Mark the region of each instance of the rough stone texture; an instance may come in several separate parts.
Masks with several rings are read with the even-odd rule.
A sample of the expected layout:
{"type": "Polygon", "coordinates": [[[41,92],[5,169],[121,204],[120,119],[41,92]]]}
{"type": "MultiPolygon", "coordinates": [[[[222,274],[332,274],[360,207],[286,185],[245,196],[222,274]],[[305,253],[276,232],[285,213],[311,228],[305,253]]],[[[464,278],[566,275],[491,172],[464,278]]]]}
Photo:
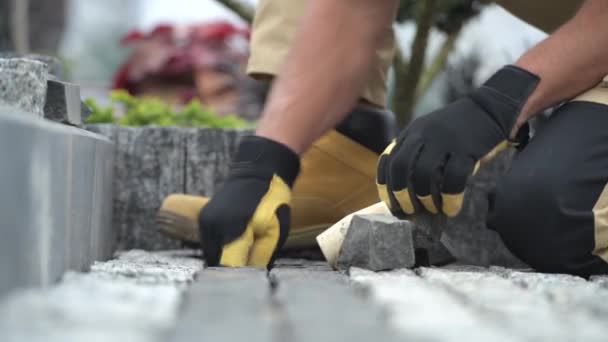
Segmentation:
{"type": "Polygon", "coordinates": [[[0,299],[0,341],[18,341],[262,341],[443,341],[447,342],[528,341],[605,341],[608,334],[608,288],[602,285],[608,276],[596,276],[589,281],[575,276],[555,274],[540,274],[524,270],[456,264],[438,268],[405,269],[377,273],[352,267],[348,274],[332,271],[325,263],[299,259],[278,259],[269,275],[264,269],[203,268],[199,252],[186,250],[150,253],[135,250],[119,254],[116,260],[93,264],[90,274],[68,273],[58,285],[48,289],[22,290],[0,299]]]}
{"type": "Polygon", "coordinates": [[[20,58],[37,61],[46,64],[49,70],[49,79],[64,80],[65,78],[65,66],[63,62],[59,58],[51,56],[38,54],[24,54],[13,52],[0,52],[0,58],[9,59],[20,58]]]}
{"type": "Polygon", "coordinates": [[[371,305],[355,288],[351,286],[346,276],[335,272],[286,269],[277,268],[271,272],[271,276],[277,285],[276,296],[279,305],[278,309],[283,321],[279,331],[282,335],[281,341],[394,341],[401,340],[391,328],[387,326],[385,319],[385,313],[380,307],[371,305]]]}
{"type": "Polygon", "coordinates": [[[273,341],[276,329],[278,312],[271,299],[270,285],[265,271],[257,269],[247,269],[207,268],[199,274],[196,281],[186,295],[179,323],[174,330],[171,341],[273,341]]]}
{"type": "Polygon", "coordinates": [[[171,193],[179,193],[184,191],[184,171],[185,159],[184,134],[181,129],[172,127],[118,127],[116,135],[116,152],[114,192],[115,196],[114,215],[114,226],[119,235],[117,245],[118,250],[137,248],[148,250],[174,249],[180,246],[180,242],[164,237],[158,232],[155,222],[155,215],[164,198],[171,193]]]}
{"type": "Polygon", "coordinates": [[[183,289],[203,267],[202,261],[188,257],[194,252],[188,251],[165,252],[152,254],[140,251],[132,251],[119,255],[118,259],[105,263],[97,263],[93,265],[91,273],[68,273],[58,285],[49,289],[27,290],[16,292],[0,301],[0,338],[3,342],[24,341],[48,341],[52,342],[85,341],[164,341],[176,323],[183,289]]]}
{"type": "MultiPolygon", "coordinates": [[[[580,316],[587,316],[596,318],[606,322],[608,319],[608,288],[600,282],[597,282],[597,277],[590,282],[582,278],[574,276],[561,274],[553,275],[517,271],[508,269],[502,269],[501,275],[518,285],[535,293],[542,296],[552,303],[556,311],[571,314],[577,313],[580,316]]],[[[495,272],[495,267],[491,269],[495,272]]]]}
{"type": "Polygon", "coordinates": [[[416,266],[438,266],[447,264],[455,261],[454,257],[441,241],[440,239],[429,234],[428,234],[426,230],[420,229],[414,226],[414,244],[416,259],[416,266]]]}
{"type": "Polygon", "coordinates": [[[232,157],[236,150],[241,138],[246,135],[250,135],[254,132],[247,130],[225,129],[198,128],[185,129],[186,135],[185,140],[186,152],[186,169],[185,192],[191,194],[198,194],[208,196],[212,195],[219,186],[225,181],[228,176],[230,162],[232,157]]]}
{"type": "Polygon", "coordinates": [[[372,300],[382,305],[390,312],[389,321],[409,340],[452,341],[604,341],[608,328],[605,323],[608,303],[604,298],[608,291],[595,281],[588,282],[581,278],[565,275],[550,275],[495,267],[487,268],[464,265],[439,268],[419,268],[414,271],[402,270],[385,273],[375,273],[355,268],[350,270],[351,280],[368,287],[372,300]]]}
{"type": "Polygon", "coordinates": [[[185,161],[185,134],[183,129],[172,127],[157,127],[153,126],[139,127],[124,127],[105,124],[101,125],[87,125],[87,129],[106,136],[116,144],[114,195],[114,228],[117,233],[116,247],[120,250],[135,248],[150,250],[172,249],[181,247],[181,243],[161,235],[157,230],[155,222],[155,215],[164,197],[171,193],[184,193],[185,175],[184,169],[185,161]]]}
{"type": "Polygon", "coordinates": [[[592,278],[591,276],[591,281],[607,289],[608,289],[608,276],[593,276],[592,278]]]}
{"type": "Polygon", "coordinates": [[[83,122],[80,94],[80,90],[78,85],[54,80],[49,80],[47,83],[47,90],[44,111],[44,117],[47,119],[58,122],[77,126],[81,126],[83,122]]]}
{"type": "Polygon", "coordinates": [[[337,263],[338,269],[344,270],[353,267],[359,267],[375,271],[414,267],[416,261],[413,230],[410,222],[383,215],[357,215],[353,218],[340,250],[337,263]]]}
{"type": "Polygon", "coordinates": [[[12,59],[0,59],[0,104],[4,104],[18,108],[38,116],[42,116],[44,107],[47,87],[47,81],[49,78],[49,71],[47,65],[43,63],[28,59],[14,58],[12,59]]]}
{"type": "Polygon", "coordinates": [[[117,248],[122,249],[140,248],[147,250],[161,250],[181,247],[181,242],[167,238],[158,233],[155,221],[155,215],[164,198],[170,193],[185,193],[211,195],[227,176],[229,163],[241,136],[252,133],[246,130],[166,127],[119,127],[111,125],[86,125],[87,129],[105,136],[115,142],[117,150],[115,174],[114,226],[118,234],[117,248]]]}
{"type": "Polygon", "coordinates": [[[513,151],[508,151],[500,154],[493,160],[482,167],[477,175],[469,180],[465,193],[465,201],[462,211],[457,217],[448,219],[444,216],[424,214],[415,214],[413,220],[417,227],[427,230],[441,230],[443,234],[440,240],[455,257],[464,262],[477,265],[496,265],[519,268],[526,266],[523,262],[517,259],[506,247],[497,233],[487,228],[485,222],[488,210],[488,193],[494,190],[498,178],[506,172],[510,166],[513,151]]]}

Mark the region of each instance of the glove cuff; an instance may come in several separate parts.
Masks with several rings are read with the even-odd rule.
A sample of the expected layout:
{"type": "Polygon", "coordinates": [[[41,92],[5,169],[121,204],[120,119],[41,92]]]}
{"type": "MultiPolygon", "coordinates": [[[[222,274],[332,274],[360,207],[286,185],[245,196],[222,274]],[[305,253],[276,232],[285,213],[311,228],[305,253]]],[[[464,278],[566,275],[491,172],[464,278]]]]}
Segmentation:
{"type": "Polygon", "coordinates": [[[540,81],[540,77],[526,70],[514,65],[507,65],[498,71],[485,82],[482,86],[483,87],[489,88],[501,94],[522,107],[526,103],[528,98],[535,89],[540,81]]]}
{"type": "Polygon", "coordinates": [[[232,162],[231,171],[231,176],[237,177],[245,175],[250,176],[270,177],[275,174],[282,178],[291,188],[300,171],[300,161],[299,156],[288,147],[273,140],[258,136],[247,136],[242,139],[235,157],[232,162]]]}
{"type": "Polygon", "coordinates": [[[499,70],[478,89],[471,93],[470,98],[488,114],[502,130],[507,138],[516,120],[529,97],[536,88],[540,81],[539,77],[523,69],[513,65],[508,65],[499,70]]]}

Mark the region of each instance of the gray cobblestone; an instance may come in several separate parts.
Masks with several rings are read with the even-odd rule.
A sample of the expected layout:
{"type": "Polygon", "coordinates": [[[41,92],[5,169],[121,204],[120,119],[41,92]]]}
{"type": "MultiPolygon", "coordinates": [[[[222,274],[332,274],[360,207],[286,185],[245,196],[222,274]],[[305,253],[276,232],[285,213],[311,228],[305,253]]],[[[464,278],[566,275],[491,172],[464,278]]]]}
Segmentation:
{"type": "Polygon", "coordinates": [[[608,303],[604,298],[606,291],[596,282],[588,282],[581,278],[565,275],[550,275],[519,271],[497,267],[487,268],[461,265],[441,268],[421,268],[414,271],[403,270],[387,273],[374,273],[356,269],[351,270],[351,278],[355,281],[368,286],[374,300],[389,309],[391,323],[407,337],[414,339],[450,341],[603,341],[608,331],[605,314],[608,303]]]}
{"type": "Polygon", "coordinates": [[[338,269],[344,270],[353,267],[359,267],[375,271],[413,267],[416,261],[415,257],[414,234],[411,222],[399,220],[393,217],[382,215],[357,215],[353,218],[340,250],[337,263],[338,269]]]}
{"type": "Polygon", "coordinates": [[[606,276],[593,277],[590,281],[569,275],[542,274],[499,267],[484,267],[459,264],[436,268],[405,269],[377,273],[352,267],[347,274],[333,271],[325,264],[314,261],[279,258],[270,274],[261,269],[204,268],[199,253],[194,251],[148,252],[133,250],[117,255],[117,259],[92,265],[90,273],[68,273],[58,285],[48,289],[18,291],[0,301],[0,341],[7,341],[164,341],[221,341],[225,340],[266,341],[395,341],[543,341],[605,341],[608,331],[608,290],[605,286],[606,276]]]}
{"type": "Polygon", "coordinates": [[[238,269],[219,268],[215,269],[206,269],[200,273],[196,281],[188,292],[184,302],[181,318],[179,322],[170,341],[272,341],[274,337],[277,318],[277,312],[270,299],[271,295],[269,283],[265,271],[256,269],[238,269]]]}
{"type": "Polygon", "coordinates": [[[0,301],[0,340],[4,342],[25,341],[65,342],[74,341],[164,341],[176,323],[182,292],[186,285],[202,267],[202,261],[187,257],[193,253],[189,251],[154,253],[139,251],[132,251],[120,255],[113,261],[93,265],[90,273],[67,273],[59,285],[43,290],[32,289],[16,292],[0,301]]]}
{"type": "Polygon", "coordinates": [[[337,272],[329,273],[322,271],[297,271],[280,269],[273,269],[271,274],[278,284],[277,295],[281,311],[287,320],[285,324],[289,333],[284,336],[282,341],[398,341],[397,336],[393,330],[386,325],[385,313],[379,306],[371,305],[366,299],[359,295],[349,283],[348,277],[337,272]]]}
{"type": "Polygon", "coordinates": [[[42,117],[46,94],[47,86],[47,81],[49,78],[49,73],[48,66],[41,62],[33,60],[21,58],[11,58],[9,59],[0,59],[0,103],[14,107],[35,115],[42,117]]]}

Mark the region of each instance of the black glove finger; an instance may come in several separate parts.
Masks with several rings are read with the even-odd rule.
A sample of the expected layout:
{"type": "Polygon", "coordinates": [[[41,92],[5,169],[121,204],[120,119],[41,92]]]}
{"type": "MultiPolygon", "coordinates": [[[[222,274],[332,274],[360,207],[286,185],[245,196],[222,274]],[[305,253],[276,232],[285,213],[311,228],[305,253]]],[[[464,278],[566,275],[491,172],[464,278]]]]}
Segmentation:
{"type": "Polygon", "coordinates": [[[425,209],[432,214],[438,214],[441,207],[441,201],[439,193],[442,176],[443,167],[446,159],[446,153],[436,148],[431,144],[427,144],[421,152],[416,162],[412,180],[413,187],[415,191],[416,196],[425,209]]]}
{"type": "Polygon", "coordinates": [[[399,207],[407,216],[412,214],[421,207],[415,198],[413,190],[410,185],[413,172],[413,168],[416,160],[423,148],[422,142],[415,142],[405,139],[402,144],[397,147],[395,151],[393,151],[389,166],[388,184],[389,194],[399,206],[399,207]]]}
{"type": "Polygon", "coordinates": [[[477,162],[473,157],[460,155],[451,155],[444,169],[443,180],[441,188],[442,206],[443,213],[450,217],[456,216],[461,210],[464,197],[464,192],[468,178],[474,173],[477,162]]]}
{"type": "Polygon", "coordinates": [[[526,123],[520,127],[514,140],[512,141],[511,142],[514,147],[518,150],[522,150],[527,144],[530,138],[530,127],[528,123],[526,123]]]}
{"type": "MultiPolygon", "coordinates": [[[[220,234],[221,230],[213,223],[206,218],[200,221],[199,225],[201,241],[201,248],[204,254],[204,258],[207,265],[213,267],[218,266],[220,261],[222,249],[222,239],[220,234]]],[[[202,211],[199,217],[203,217],[203,213],[202,211]]]]}

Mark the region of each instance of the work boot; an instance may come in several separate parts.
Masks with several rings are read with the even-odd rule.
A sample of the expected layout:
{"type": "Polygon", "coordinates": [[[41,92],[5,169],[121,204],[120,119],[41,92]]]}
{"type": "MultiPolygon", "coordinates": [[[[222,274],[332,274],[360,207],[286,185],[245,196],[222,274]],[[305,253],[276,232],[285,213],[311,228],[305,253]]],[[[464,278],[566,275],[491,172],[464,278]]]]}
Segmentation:
{"type": "MultiPolygon", "coordinates": [[[[291,208],[291,229],[283,249],[302,249],[316,246],[316,236],[345,216],[379,201],[375,181],[377,162],[380,153],[394,137],[396,130],[394,115],[388,111],[365,105],[358,105],[341,124],[315,142],[307,152],[302,155],[300,176],[295,183],[292,193],[291,208]]],[[[172,194],[165,199],[157,215],[157,221],[160,232],[172,238],[191,243],[199,243],[198,215],[201,209],[208,201],[206,197],[181,194],[172,194]]]]}

